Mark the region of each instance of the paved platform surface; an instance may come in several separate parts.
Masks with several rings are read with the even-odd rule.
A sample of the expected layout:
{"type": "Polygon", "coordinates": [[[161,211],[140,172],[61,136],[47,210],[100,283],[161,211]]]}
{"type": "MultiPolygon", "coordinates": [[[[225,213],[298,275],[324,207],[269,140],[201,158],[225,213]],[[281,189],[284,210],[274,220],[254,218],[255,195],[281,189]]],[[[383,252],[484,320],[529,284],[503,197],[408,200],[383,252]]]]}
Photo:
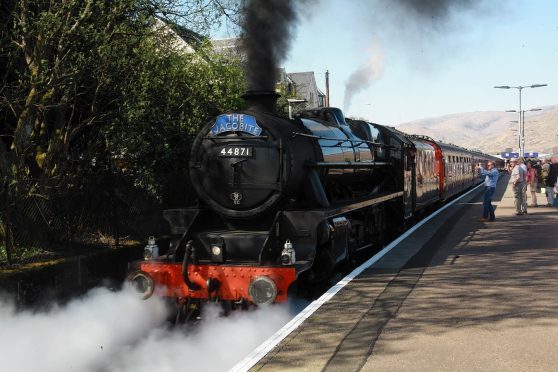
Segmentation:
{"type": "Polygon", "coordinates": [[[529,215],[515,216],[509,177],[504,176],[499,183],[494,198],[496,222],[478,222],[482,212],[482,187],[435,217],[431,222],[417,230],[397,247],[341,290],[333,299],[325,304],[254,366],[251,370],[274,371],[503,371],[549,371],[558,369],[558,208],[529,208],[529,215]]]}

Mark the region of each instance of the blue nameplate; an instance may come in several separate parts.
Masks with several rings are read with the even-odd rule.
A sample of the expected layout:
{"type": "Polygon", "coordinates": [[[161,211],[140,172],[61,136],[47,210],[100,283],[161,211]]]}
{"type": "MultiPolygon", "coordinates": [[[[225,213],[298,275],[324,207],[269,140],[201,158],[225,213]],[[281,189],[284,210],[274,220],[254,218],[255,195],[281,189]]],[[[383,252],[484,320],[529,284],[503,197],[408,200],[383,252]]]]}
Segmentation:
{"type": "Polygon", "coordinates": [[[212,134],[216,135],[221,133],[228,132],[241,131],[255,136],[259,136],[262,132],[262,128],[257,125],[255,117],[250,115],[242,114],[223,114],[218,116],[213,127],[211,129],[212,134]]]}

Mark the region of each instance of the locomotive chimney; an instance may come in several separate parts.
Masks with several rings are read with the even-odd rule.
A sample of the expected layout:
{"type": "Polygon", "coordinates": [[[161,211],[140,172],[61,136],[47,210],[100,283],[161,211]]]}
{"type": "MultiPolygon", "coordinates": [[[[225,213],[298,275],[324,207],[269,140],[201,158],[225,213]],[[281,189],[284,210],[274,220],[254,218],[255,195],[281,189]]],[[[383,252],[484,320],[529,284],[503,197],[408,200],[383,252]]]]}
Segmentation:
{"type": "Polygon", "coordinates": [[[280,95],[274,91],[266,90],[250,90],[245,93],[242,97],[246,103],[246,110],[267,112],[270,113],[276,113],[276,103],[280,95]]]}

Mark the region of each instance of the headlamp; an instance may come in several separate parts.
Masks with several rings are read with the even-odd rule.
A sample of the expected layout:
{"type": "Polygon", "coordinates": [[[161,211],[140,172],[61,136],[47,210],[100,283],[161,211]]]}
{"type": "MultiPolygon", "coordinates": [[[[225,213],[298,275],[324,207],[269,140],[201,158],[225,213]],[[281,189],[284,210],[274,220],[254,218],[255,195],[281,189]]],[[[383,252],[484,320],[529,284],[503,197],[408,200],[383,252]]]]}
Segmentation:
{"type": "Polygon", "coordinates": [[[267,276],[258,276],[253,279],[249,286],[249,293],[252,299],[255,304],[269,304],[274,302],[277,296],[277,287],[275,283],[272,279],[267,276]]]}
{"type": "Polygon", "coordinates": [[[153,295],[154,289],[154,281],[152,277],[148,274],[142,271],[137,271],[130,274],[127,279],[128,283],[140,294],[143,296],[143,299],[147,299],[153,295]]]}

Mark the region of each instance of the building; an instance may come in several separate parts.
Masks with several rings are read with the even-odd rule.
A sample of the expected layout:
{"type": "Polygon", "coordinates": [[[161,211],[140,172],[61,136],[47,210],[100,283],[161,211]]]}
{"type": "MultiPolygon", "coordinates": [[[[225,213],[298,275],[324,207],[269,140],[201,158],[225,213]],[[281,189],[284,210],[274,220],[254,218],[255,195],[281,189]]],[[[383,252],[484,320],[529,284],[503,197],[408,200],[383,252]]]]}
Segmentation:
{"type": "Polygon", "coordinates": [[[325,95],[317,86],[315,76],[313,70],[308,72],[303,72],[287,73],[286,75],[290,85],[291,83],[292,94],[298,98],[304,99],[307,101],[306,108],[319,108],[325,106],[325,95]]]}
{"type": "Polygon", "coordinates": [[[187,53],[194,53],[197,46],[203,43],[206,39],[204,36],[177,24],[162,19],[158,17],[156,17],[152,26],[154,31],[166,36],[171,43],[173,49],[187,53]]]}
{"type": "Polygon", "coordinates": [[[243,50],[242,41],[240,38],[228,38],[226,39],[212,39],[211,42],[214,50],[218,53],[235,57],[239,58],[242,61],[246,61],[246,55],[243,50]]]}

